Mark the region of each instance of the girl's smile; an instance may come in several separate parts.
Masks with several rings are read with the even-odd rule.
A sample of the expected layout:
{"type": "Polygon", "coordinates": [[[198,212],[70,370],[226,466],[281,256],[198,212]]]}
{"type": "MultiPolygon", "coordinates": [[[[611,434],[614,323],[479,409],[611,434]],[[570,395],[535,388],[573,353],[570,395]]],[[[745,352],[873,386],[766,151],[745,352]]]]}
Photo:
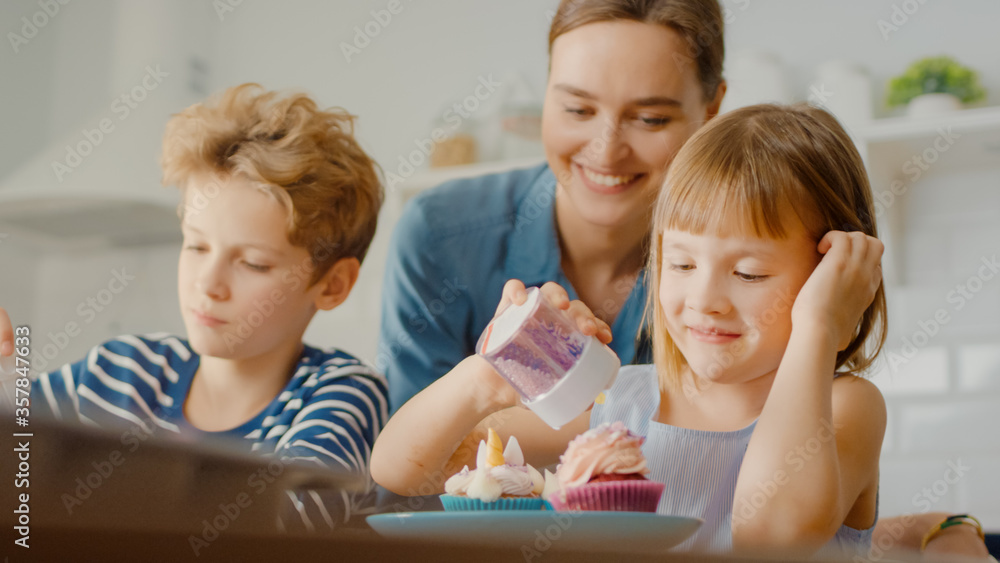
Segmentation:
{"type": "Polygon", "coordinates": [[[816,242],[792,210],[788,209],[784,238],[759,238],[751,236],[696,234],[681,230],[665,230],[662,235],[662,271],[659,294],[668,333],[677,345],[694,374],[721,383],[747,382],[775,371],[781,360],[792,329],[788,295],[796,295],[822,257],[816,250],[816,242]]]}
{"type": "Polygon", "coordinates": [[[740,332],[725,331],[714,327],[706,326],[688,326],[687,329],[692,338],[701,342],[712,344],[728,344],[736,340],[741,336],[740,332]]]}

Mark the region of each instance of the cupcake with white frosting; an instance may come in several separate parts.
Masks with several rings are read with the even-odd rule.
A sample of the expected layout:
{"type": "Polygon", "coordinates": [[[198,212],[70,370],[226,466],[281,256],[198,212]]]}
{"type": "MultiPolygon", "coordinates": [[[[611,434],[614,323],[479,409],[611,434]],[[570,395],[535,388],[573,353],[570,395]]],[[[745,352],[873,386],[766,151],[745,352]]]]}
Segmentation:
{"type": "Polygon", "coordinates": [[[469,470],[468,465],[445,482],[445,494],[440,497],[445,510],[537,510],[542,508],[543,502],[540,495],[544,486],[544,480],[541,474],[531,466],[524,463],[523,454],[515,437],[510,438],[505,449],[501,450],[501,439],[491,427],[487,441],[480,441],[475,470],[469,470]]]}

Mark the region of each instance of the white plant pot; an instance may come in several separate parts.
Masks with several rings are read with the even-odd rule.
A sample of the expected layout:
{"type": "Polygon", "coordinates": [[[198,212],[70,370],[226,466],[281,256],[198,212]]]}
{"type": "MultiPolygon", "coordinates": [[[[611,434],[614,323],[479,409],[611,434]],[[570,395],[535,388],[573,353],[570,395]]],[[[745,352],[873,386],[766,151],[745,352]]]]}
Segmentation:
{"type": "Polygon", "coordinates": [[[918,96],[911,100],[907,108],[907,115],[910,117],[924,117],[944,114],[960,110],[963,107],[961,102],[955,95],[944,93],[931,93],[918,96]]]}
{"type": "Polygon", "coordinates": [[[772,103],[787,104],[796,100],[788,83],[785,67],[778,56],[770,52],[752,49],[735,50],[727,56],[726,67],[726,76],[728,88],[721,105],[720,113],[725,113],[731,110],[750,105],[764,103],[772,103]]]}
{"type": "Polygon", "coordinates": [[[863,125],[871,121],[873,114],[872,92],[870,76],[865,68],[852,62],[844,60],[833,60],[819,66],[816,80],[810,85],[808,98],[811,103],[824,107],[831,112],[847,127],[863,125]]]}

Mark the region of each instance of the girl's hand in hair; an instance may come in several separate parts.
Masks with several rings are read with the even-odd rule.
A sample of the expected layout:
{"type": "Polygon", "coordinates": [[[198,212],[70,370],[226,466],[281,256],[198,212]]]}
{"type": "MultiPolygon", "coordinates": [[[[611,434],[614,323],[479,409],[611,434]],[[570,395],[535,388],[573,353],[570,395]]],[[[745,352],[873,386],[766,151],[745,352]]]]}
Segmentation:
{"type": "Polygon", "coordinates": [[[829,231],[818,243],[817,250],[823,257],[799,292],[792,309],[792,327],[808,324],[821,326],[827,331],[838,350],[844,350],[855,336],[858,323],[863,313],[872,302],[882,281],[882,270],[880,262],[884,248],[883,243],[877,239],[860,232],[829,231]]]}

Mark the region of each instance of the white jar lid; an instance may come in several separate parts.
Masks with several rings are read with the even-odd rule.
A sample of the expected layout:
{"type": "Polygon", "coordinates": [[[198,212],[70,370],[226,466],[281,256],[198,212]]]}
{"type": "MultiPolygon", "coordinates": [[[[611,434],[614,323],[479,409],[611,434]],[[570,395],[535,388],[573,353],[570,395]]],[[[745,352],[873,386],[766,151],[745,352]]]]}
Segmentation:
{"type": "Polygon", "coordinates": [[[574,419],[586,410],[603,390],[611,387],[620,367],[620,360],[612,350],[594,337],[590,337],[579,360],[554,387],[544,394],[524,403],[528,407],[550,426],[557,429],[574,419]]]}

